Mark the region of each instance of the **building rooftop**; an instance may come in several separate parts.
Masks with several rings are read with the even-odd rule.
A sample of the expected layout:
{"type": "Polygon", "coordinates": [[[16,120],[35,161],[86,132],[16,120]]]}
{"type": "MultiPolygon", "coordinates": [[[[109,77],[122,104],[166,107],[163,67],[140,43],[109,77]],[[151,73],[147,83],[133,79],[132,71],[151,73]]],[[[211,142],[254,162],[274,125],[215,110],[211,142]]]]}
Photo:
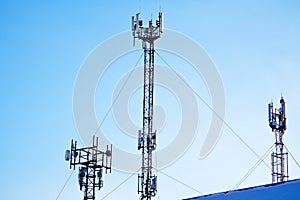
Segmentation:
{"type": "Polygon", "coordinates": [[[296,179],[294,180],[288,181],[280,183],[263,185],[247,188],[218,193],[200,196],[186,199],[187,200],[300,200],[300,179],[296,179]]]}

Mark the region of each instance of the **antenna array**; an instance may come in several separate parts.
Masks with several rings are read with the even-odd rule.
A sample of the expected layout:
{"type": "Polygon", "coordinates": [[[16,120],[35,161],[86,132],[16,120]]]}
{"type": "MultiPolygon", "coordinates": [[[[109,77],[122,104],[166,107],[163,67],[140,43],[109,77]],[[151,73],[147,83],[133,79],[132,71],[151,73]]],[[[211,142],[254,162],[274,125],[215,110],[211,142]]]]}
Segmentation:
{"type": "Polygon", "coordinates": [[[107,174],[108,172],[111,173],[112,155],[112,145],[107,145],[106,151],[102,151],[98,150],[98,137],[93,136],[93,145],[89,147],[81,148],[77,148],[77,141],[71,141],[71,149],[66,151],[65,156],[65,160],[70,162],[70,169],[72,166],[75,171],[75,166],[80,165],[78,176],[78,180],[80,189],[84,191],[84,196],[83,200],[95,200],[95,193],[96,189],[100,190],[103,186],[104,172],[107,174]]]}

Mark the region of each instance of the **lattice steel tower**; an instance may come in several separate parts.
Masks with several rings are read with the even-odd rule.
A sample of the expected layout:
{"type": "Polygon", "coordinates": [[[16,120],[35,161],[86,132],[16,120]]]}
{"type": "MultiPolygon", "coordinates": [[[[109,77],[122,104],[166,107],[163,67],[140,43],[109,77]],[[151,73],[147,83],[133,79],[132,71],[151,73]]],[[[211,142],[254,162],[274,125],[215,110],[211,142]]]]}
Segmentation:
{"type": "Polygon", "coordinates": [[[274,109],[273,106],[273,102],[272,102],[268,104],[269,116],[269,125],[274,133],[275,133],[275,151],[271,153],[272,171],[272,183],[282,182],[287,181],[289,177],[288,174],[288,154],[284,149],[283,136],[285,132],[286,128],[286,115],[285,102],[283,98],[282,96],[280,101],[281,107],[278,109],[274,109]]]}
{"type": "Polygon", "coordinates": [[[145,199],[149,200],[156,195],[157,189],[157,176],[153,174],[152,169],[153,169],[152,162],[152,153],[156,147],[156,143],[157,131],[153,131],[153,105],[154,83],[154,41],[160,37],[162,33],[162,14],[160,11],[155,26],[151,19],[148,27],[143,27],[143,22],[140,18],[140,13],[136,14],[136,17],[132,16],[132,34],[135,42],[135,38],[142,40],[142,47],[144,50],[144,86],[143,109],[143,128],[139,131],[138,144],[138,150],[142,150],[142,162],[141,173],[138,177],[138,194],[141,194],[140,198],[141,200],[145,199]]]}
{"type": "Polygon", "coordinates": [[[93,145],[89,147],[77,148],[77,141],[71,141],[71,149],[66,151],[65,156],[65,160],[70,162],[70,169],[72,166],[75,171],[75,166],[78,165],[80,166],[79,170],[78,179],[80,190],[83,190],[84,194],[83,200],[95,200],[95,193],[97,189],[99,190],[103,187],[103,183],[104,173],[111,172],[112,156],[112,145],[109,146],[107,145],[106,151],[100,151],[98,148],[98,138],[94,136],[93,139],[93,145]]]}

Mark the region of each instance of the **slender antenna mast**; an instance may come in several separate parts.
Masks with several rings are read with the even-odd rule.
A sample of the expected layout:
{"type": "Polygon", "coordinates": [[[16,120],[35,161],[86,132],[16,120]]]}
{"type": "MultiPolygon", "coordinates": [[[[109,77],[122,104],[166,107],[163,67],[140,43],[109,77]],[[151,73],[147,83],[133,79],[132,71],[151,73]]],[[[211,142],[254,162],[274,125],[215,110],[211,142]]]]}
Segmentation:
{"type": "Polygon", "coordinates": [[[288,153],[284,151],[283,135],[284,135],[286,128],[286,115],[285,102],[282,96],[280,101],[281,107],[278,109],[274,109],[273,106],[273,102],[272,102],[268,104],[269,116],[269,125],[274,133],[275,133],[275,151],[271,153],[272,173],[272,183],[275,183],[287,181],[289,177],[288,174],[288,153]]]}
{"type": "Polygon", "coordinates": [[[133,46],[136,38],[142,40],[142,47],[144,50],[144,86],[143,109],[143,129],[138,131],[138,150],[142,150],[142,162],[141,173],[138,177],[138,194],[141,194],[140,199],[145,200],[143,199],[149,200],[156,195],[157,191],[157,176],[152,173],[152,153],[156,148],[156,143],[157,131],[153,131],[153,105],[154,83],[154,41],[160,37],[162,33],[162,13],[159,11],[158,20],[156,20],[156,25],[153,24],[152,19],[149,22],[149,27],[143,27],[143,22],[140,18],[140,13],[137,13],[135,17],[132,15],[132,24],[133,46]]]}
{"type": "Polygon", "coordinates": [[[71,141],[71,149],[66,151],[65,156],[65,160],[70,162],[70,166],[74,171],[76,165],[80,165],[78,177],[79,186],[81,191],[84,190],[84,196],[83,200],[95,200],[95,195],[96,189],[100,190],[103,186],[103,180],[104,176],[103,175],[105,171],[106,175],[108,172],[111,173],[112,155],[112,145],[107,145],[106,152],[98,150],[98,137],[93,136],[93,145],[90,147],[81,148],[77,148],[77,141],[71,141]]]}

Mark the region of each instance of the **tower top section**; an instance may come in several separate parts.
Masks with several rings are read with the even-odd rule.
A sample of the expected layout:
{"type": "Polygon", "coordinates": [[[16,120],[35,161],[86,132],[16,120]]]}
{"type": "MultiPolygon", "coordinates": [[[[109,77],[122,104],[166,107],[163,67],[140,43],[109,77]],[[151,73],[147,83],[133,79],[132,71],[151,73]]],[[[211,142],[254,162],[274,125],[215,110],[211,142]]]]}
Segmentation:
{"type": "Polygon", "coordinates": [[[283,97],[281,95],[280,103],[281,107],[277,109],[274,109],[273,104],[273,102],[269,103],[268,107],[269,109],[269,125],[273,132],[275,130],[283,132],[286,130],[286,112],[285,101],[283,97]]]}
{"type": "Polygon", "coordinates": [[[159,12],[158,17],[155,24],[153,23],[152,18],[149,22],[149,25],[144,27],[143,26],[143,21],[140,16],[140,13],[137,13],[136,16],[132,16],[132,30],[133,40],[133,44],[135,44],[135,39],[137,38],[143,41],[143,46],[145,42],[151,43],[152,45],[154,41],[159,38],[163,31],[162,30],[162,14],[163,13],[159,12]]]}

